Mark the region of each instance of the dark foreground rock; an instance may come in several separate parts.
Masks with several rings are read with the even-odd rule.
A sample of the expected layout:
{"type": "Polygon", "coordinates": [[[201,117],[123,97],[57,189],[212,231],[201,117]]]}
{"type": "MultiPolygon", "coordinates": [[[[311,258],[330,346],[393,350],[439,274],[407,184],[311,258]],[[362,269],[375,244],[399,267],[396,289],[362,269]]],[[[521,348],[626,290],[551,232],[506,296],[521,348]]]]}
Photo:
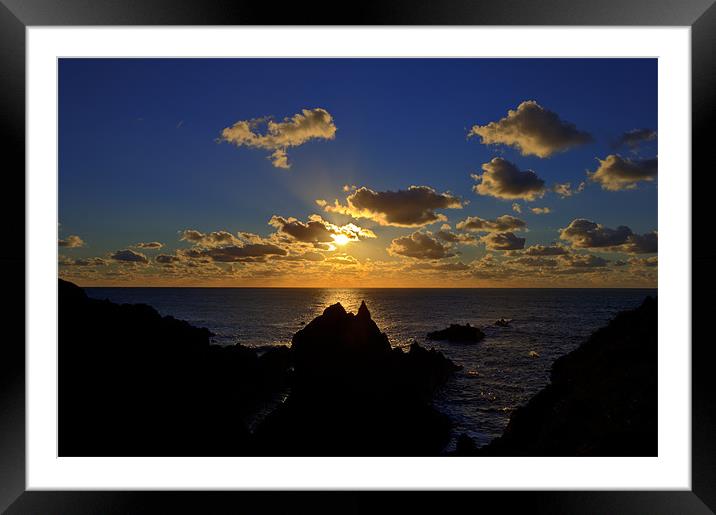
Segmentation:
{"type": "Polygon", "coordinates": [[[331,305],[322,314],[294,335],[291,346],[295,365],[295,375],[291,393],[287,401],[267,417],[256,431],[256,442],[261,454],[289,455],[437,455],[450,440],[450,421],[430,405],[429,400],[434,390],[445,381],[457,367],[440,353],[413,344],[408,352],[391,348],[386,335],[380,331],[363,302],[357,314],[347,313],[340,304],[331,305]]]}
{"type": "Polygon", "coordinates": [[[457,367],[441,354],[414,344],[407,353],[393,348],[374,322],[364,303],[355,316],[336,303],[294,335],[292,347],[271,348],[260,354],[243,346],[222,347],[210,344],[210,332],[170,317],[163,317],[147,305],[120,305],[87,297],[81,287],[59,280],[59,452],[61,456],[278,455],[415,455],[439,453],[450,439],[450,421],[431,407],[429,398],[457,367]],[[277,401],[291,391],[284,403],[277,401]]]}
{"type": "Polygon", "coordinates": [[[485,336],[483,332],[478,328],[467,323],[467,325],[451,324],[448,328],[428,333],[426,338],[433,340],[438,340],[454,342],[462,342],[473,343],[481,341],[485,336]]]}
{"type": "Polygon", "coordinates": [[[638,309],[620,313],[605,327],[595,332],[587,341],[574,351],[556,360],[552,368],[551,382],[525,405],[514,412],[503,435],[481,449],[475,449],[464,437],[459,440],[458,453],[499,456],[657,456],[657,301],[649,296],[638,309]]]}
{"type": "Polygon", "coordinates": [[[253,350],[241,346],[221,347],[210,344],[210,332],[170,317],[162,317],[148,305],[120,305],[87,297],[82,289],[71,283],[59,280],[59,452],[60,456],[239,455],[250,453],[252,448],[246,422],[261,406],[284,388],[290,353],[287,347],[272,349],[259,356],[253,350]]]}

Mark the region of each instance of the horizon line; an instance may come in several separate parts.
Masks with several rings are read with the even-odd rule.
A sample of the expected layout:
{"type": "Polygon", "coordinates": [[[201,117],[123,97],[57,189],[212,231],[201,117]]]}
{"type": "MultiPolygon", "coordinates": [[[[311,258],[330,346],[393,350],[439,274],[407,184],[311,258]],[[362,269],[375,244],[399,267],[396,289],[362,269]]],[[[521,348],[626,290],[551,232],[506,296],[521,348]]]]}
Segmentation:
{"type": "Polygon", "coordinates": [[[417,286],[410,287],[388,286],[368,286],[364,287],[348,286],[344,287],[338,286],[325,287],[317,286],[197,286],[179,285],[175,286],[155,285],[128,285],[124,286],[114,285],[104,285],[82,286],[78,284],[80,288],[120,288],[125,289],[148,288],[197,289],[327,289],[331,290],[358,289],[364,290],[369,289],[393,289],[397,290],[401,289],[410,290],[426,289],[435,290],[454,290],[459,289],[464,290],[495,289],[548,290],[571,290],[582,289],[605,290],[658,290],[657,286],[610,287],[590,286],[529,287],[509,286],[471,287],[417,286]]]}

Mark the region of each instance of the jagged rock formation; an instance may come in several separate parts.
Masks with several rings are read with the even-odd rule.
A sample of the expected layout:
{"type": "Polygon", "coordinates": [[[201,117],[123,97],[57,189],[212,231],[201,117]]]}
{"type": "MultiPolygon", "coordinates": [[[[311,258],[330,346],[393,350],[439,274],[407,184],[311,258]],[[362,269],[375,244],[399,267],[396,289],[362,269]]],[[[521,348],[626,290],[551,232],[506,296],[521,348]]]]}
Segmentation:
{"type": "Polygon", "coordinates": [[[428,333],[426,338],[433,340],[440,340],[453,342],[474,343],[478,342],[484,339],[485,335],[478,327],[474,327],[468,323],[465,325],[455,324],[451,324],[448,328],[428,333]]]}
{"type": "Polygon", "coordinates": [[[267,418],[257,431],[257,442],[265,453],[283,455],[427,455],[439,453],[449,440],[450,421],[431,407],[428,400],[435,388],[444,382],[457,367],[440,353],[413,344],[407,354],[399,349],[392,349],[385,334],[380,331],[363,302],[356,315],[349,313],[339,304],[332,305],[293,337],[292,347],[295,363],[295,377],[290,398],[267,418]]]}
{"type": "Polygon", "coordinates": [[[620,313],[605,327],[598,330],[576,350],[556,360],[552,368],[551,382],[525,405],[514,412],[503,435],[481,449],[475,449],[466,438],[459,438],[458,454],[526,456],[657,456],[657,301],[649,296],[639,308],[620,313]]]}

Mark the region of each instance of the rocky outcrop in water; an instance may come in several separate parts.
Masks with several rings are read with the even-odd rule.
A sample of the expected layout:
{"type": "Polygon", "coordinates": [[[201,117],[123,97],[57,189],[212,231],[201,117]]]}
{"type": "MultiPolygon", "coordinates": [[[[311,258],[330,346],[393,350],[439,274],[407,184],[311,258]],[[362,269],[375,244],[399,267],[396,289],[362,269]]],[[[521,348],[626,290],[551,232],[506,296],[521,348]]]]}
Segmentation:
{"type": "Polygon", "coordinates": [[[458,454],[472,455],[513,456],[657,456],[657,301],[649,296],[639,308],[620,313],[605,327],[598,330],[576,350],[556,360],[552,368],[551,382],[524,406],[515,410],[503,435],[481,449],[476,449],[464,436],[458,441],[458,454]]]}
{"type": "Polygon", "coordinates": [[[87,297],[81,287],[59,280],[59,452],[61,456],[232,455],[348,455],[438,454],[449,439],[450,421],[431,407],[428,400],[437,386],[445,382],[456,367],[440,353],[413,344],[408,352],[392,348],[363,303],[357,314],[347,313],[340,304],[332,305],[295,335],[291,347],[271,348],[262,353],[239,345],[224,347],[210,344],[210,332],[170,317],[163,317],[148,305],[122,305],[87,297]],[[284,404],[276,400],[291,391],[284,404]],[[248,425],[257,427],[252,435],[248,425]]]}
{"type": "Polygon", "coordinates": [[[294,335],[291,348],[295,365],[295,375],[290,396],[283,404],[265,419],[256,432],[257,442],[262,454],[289,455],[429,455],[439,453],[450,438],[450,421],[429,405],[429,399],[435,389],[444,382],[457,367],[440,353],[413,344],[408,352],[391,348],[387,336],[379,330],[363,302],[357,314],[349,313],[338,303],[329,307],[323,313],[294,335]]]}
{"type": "Polygon", "coordinates": [[[484,339],[485,335],[480,329],[467,323],[466,325],[455,324],[451,324],[448,328],[428,333],[426,338],[433,340],[438,340],[454,342],[475,343],[484,339]]]}

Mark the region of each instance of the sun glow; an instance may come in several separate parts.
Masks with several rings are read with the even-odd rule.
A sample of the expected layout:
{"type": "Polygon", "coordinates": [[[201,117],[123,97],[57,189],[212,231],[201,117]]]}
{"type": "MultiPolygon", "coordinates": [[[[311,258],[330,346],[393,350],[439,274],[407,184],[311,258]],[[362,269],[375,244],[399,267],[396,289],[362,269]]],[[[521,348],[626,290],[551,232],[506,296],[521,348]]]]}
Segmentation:
{"type": "Polygon", "coordinates": [[[334,242],[336,245],[343,246],[350,242],[351,241],[349,237],[347,235],[343,234],[335,234],[337,235],[333,235],[334,242]]]}

